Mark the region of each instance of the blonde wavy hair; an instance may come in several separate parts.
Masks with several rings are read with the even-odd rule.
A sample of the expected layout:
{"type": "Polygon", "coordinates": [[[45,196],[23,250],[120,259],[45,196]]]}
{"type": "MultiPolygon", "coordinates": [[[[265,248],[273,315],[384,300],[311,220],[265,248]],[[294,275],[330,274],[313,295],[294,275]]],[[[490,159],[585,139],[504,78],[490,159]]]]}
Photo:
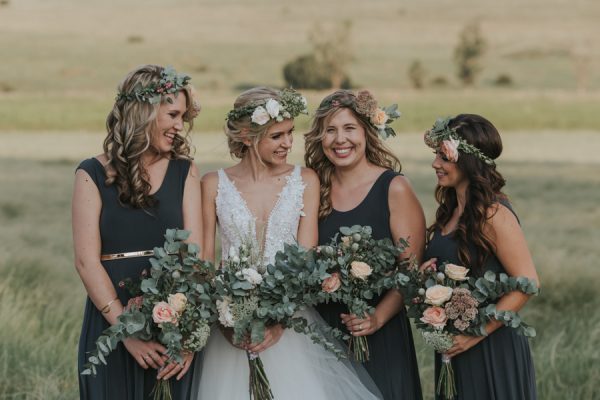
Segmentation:
{"type": "MultiPolygon", "coordinates": [[[[245,156],[250,148],[257,154],[257,146],[259,141],[264,138],[269,128],[278,122],[273,118],[263,125],[254,124],[251,120],[251,115],[246,116],[232,120],[228,119],[225,126],[224,131],[227,137],[228,145],[231,156],[236,158],[241,159],[245,156]],[[251,147],[244,143],[248,138],[251,142],[251,147]]],[[[277,101],[281,101],[278,90],[267,87],[256,87],[241,93],[234,102],[234,109],[240,108],[256,102],[269,99],[273,99],[277,101]]]]}
{"type": "Polygon", "coordinates": [[[323,99],[313,118],[310,131],[305,134],[305,153],[304,158],[306,166],[312,169],[318,174],[320,181],[320,197],[319,218],[324,218],[332,212],[331,191],[331,177],[335,169],[334,165],[325,155],[322,144],[326,131],[327,124],[336,113],[343,109],[348,109],[365,131],[366,142],[365,153],[367,160],[372,164],[399,172],[401,171],[401,164],[398,158],[386,147],[378,133],[377,129],[369,122],[366,116],[357,112],[356,95],[348,90],[338,90],[323,99]]]}
{"type": "MultiPolygon", "coordinates": [[[[121,204],[143,209],[150,208],[156,206],[156,201],[150,194],[151,187],[148,174],[141,163],[141,158],[144,153],[149,150],[160,152],[151,145],[151,136],[157,132],[157,116],[160,105],[167,101],[167,96],[161,96],[161,103],[154,104],[144,101],[120,99],[116,100],[106,119],[107,135],[103,143],[103,150],[108,159],[105,169],[107,177],[105,182],[106,186],[114,184],[117,188],[121,204]]],[[[186,127],[183,134],[176,136],[168,156],[172,159],[185,159],[192,160],[189,133],[193,125],[193,119],[199,111],[199,105],[194,99],[192,85],[187,85],[179,92],[184,94],[186,98],[186,110],[183,116],[186,127]]],[[[118,93],[133,93],[137,88],[159,83],[163,67],[156,65],[143,65],[130,72],[118,86],[118,93]]]]}

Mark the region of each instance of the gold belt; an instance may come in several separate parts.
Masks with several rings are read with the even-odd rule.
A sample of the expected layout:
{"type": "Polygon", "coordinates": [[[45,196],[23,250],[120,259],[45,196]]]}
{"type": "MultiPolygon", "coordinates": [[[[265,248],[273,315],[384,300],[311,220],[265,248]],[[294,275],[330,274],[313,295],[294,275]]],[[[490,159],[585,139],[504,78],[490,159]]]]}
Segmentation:
{"type": "Polygon", "coordinates": [[[152,250],[141,250],[143,251],[138,251],[121,253],[109,254],[105,254],[100,257],[101,261],[115,260],[119,259],[150,256],[154,255],[154,251],[152,250]]]}

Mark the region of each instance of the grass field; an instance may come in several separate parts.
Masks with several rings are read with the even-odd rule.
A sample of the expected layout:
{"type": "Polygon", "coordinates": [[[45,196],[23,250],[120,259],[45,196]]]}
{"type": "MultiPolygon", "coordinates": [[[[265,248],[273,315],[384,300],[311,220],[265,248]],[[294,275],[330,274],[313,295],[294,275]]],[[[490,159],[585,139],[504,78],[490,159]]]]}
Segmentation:
{"type": "MultiPolygon", "coordinates": [[[[434,210],[431,152],[423,146],[421,133],[439,116],[468,112],[479,113],[491,119],[503,134],[505,151],[498,166],[508,179],[507,190],[520,217],[542,281],[542,295],[532,300],[523,313],[539,334],[531,341],[540,400],[600,399],[600,297],[596,288],[600,275],[597,265],[600,255],[600,174],[600,117],[600,3],[596,0],[460,0],[378,1],[206,0],[142,0],[87,2],[71,0],[1,0],[0,7],[0,274],[0,400],[69,400],[78,398],[76,354],[85,293],[73,265],[70,220],[70,198],[76,161],[100,152],[105,117],[115,96],[116,85],[131,68],[148,62],[172,66],[191,75],[204,108],[193,130],[197,161],[202,172],[230,163],[221,129],[225,115],[239,91],[253,85],[283,86],[282,65],[309,50],[308,33],[319,23],[327,31],[346,19],[352,23],[351,42],[355,60],[347,67],[356,88],[371,88],[383,106],[396,101],[404,115],[394,126],[400,137],[391,141],[431,221],[434,210]],[[477,86],[465,90],[457,83],[452,56],[461,28],[477,19],[488,44],[477,86]],[[427,70],[425,90],[412,90],[407,74],[408,65],[419,58],[427,70]],[[509,74],[515,84],[503,89],[492,84],[499,74],[509,74]],[[434,87],[429,82],[439,76],[449,81],[447,87],[434,87]]],[[[430,397],[433,392],[431,352],[416,337],[424,392],[430,397]]],[[[311,112],[326,92],[306,92],[311,112]]],[[[298,163],[302,158],[302,143],[297,143],[291,157],[298,163]]],[[[297,132],[306,131],[308,117],[296,120],[297,132]]]]}

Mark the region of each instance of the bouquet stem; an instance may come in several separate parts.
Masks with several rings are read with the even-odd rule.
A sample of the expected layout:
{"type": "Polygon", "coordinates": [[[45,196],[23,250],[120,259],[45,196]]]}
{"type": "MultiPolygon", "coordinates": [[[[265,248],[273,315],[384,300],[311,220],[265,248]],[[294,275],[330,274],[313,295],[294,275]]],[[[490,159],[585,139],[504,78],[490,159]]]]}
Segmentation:
{"type": "Polygon", "coordinates": [[[172,400],[171,388],[170,384],[170,380],[166,380],[160,379],[156,383],[151,393],[153,396],[153,400],[172,400]]]}
{"type": "Polygon", "coordinates": [[[367,338],[366,336],[360,336],[354,337],[354,336],[350,338],[349,347],[350,351],[354,354],[354,359],[359,362],[363,363],[369,360],[369,350],[367,338]]]}
{"type": "Polygon", "coordinates": [[[267,375],[266,375],[262,361],[257,353],[247,352],[248,362],[249,360],[250,377],[249,392],[251,400],[273,400],[274,398],[267,375]]]}
{"type": "Polygon", "coordinates": [[[454,379],[454,373],[451,362],[451,358],[445,354],[441,354],[442,364],[437,384],[437,394],[443,396],[444,399],[448,400],[452,400],[457,394],[454,379]]]}

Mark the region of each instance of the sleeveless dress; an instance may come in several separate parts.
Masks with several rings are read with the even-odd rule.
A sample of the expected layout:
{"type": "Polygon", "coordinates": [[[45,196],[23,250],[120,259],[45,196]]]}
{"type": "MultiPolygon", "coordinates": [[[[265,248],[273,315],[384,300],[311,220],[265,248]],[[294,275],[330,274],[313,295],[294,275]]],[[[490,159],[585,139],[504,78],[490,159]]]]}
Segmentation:
{"type": "MultiPolygon", "coordinates": [[[[452,358],[451,362],[454,370],[456,386],[459,400],[532,400],[537,398],[534,367],[527,337],[517,334],[515,330],[507,327],[501,327],[470,349],[452,358]]],[[[442,235],[440,231],[436,230],[425,252],[425,260],[436,257],[438,266],[445,262],[461,265],[458,255],[458,245],[452,234],[442,235]]],[[[492,271],[496,273],[506,272],[503,266],[495,255],[491,255],[483,267],[483,271],[492,271]]],[[[441,357],[436,351],[435,356],[435,378],[437,383],[441,362],[441,357]]],[[[512,211],[510,204],[505,202],[500,202],[512,211]]],[[[470,254],[476,254],[473,246],[470,254]]]]}
{"type": "MultiPolygon", "coordinates": [[[[278,343],[259,354],[276,400],[366,400],[379,398],[366,387],[369,383],[368,375],[355,370],[350,363],[338,360],[328,351],[313,342],[306,336],[287,328],[278,343]]],[[[249,400],[249,369],[246,353],[230,344],[218,328],[214,328],[203,353],[202,367],[196,366],[195,391],[197,400],[249,400]]],[[[256,220],[249,210],[245,201],[225,172],[221,168],[218,172],[218,190],[216,198],[216,209],[222,246],[222,257],[226,258],[231,253],[235,254],[242,243],[247,243],[249,239],[257,243],[256,220]]],[[[297,166],[289,176],[267,221],[264,243],[264,262],[273,262],[275,254],[287,243],[295,242],[303,204],[304,184],[301,177],[301,167],[297,166]]],[[[299,313],[311,323],[318,318],[313,309],[299,313]]],[[[371,381],[371,390],[378,392],[371,381]]]]}
{"type": "MultiPolygon", "coordinates": [[[[95,157],[82,161],[78,168],[86,171],[98,188],[101,197],[102,207],[99,222],[101,241],[101,254],[110,254],[152,249],[163,246],[166,228],[183,228],[182,202],[185,182],[190,166],[190,160],[170,160],[163,182],[154,196],[158,201],[157,208],[146,210],[127,208],[119,204],[117,188],[113,185],[107,187],[104,183],[106,176],[102,164],[95,157]]],[[[147,400],[156,381],[157,370],[151,368],[144,370],[127,351],[123,344],[119,343],[117,347],[107,358],[108,367],[101,365],[97,370],[97,376],[79,376],[80,399],[85,400],[147,400]]],[[[79,373],[87,360],[87,352],[94,350],[96,338],[110,325],[88,297],[86,302],[83,324],[79,342],[78,367],[79,373]]],[[[118,282],[126,278],[139,279],[142,270],[149,267],[148,257],[101,261],[115,288],[118,297],[122,304],[126,304],[130,297],[126,289],[119,288],[118,282]]],[[[189,398],[193,371],[188,371],[181,381],[171,380],[173,399],[182,400],[189,398]]]]}
{"type": "MultiPolygon", "coordinates": [[[[370,360],[363,364],[366,369],[382,393],[385,400],[409,400],[422,398],[421,387],[412,333],[405,309],[403,307],[400,312],[389,320],[384,326],[372,335],[367,336],[370,354],[370,360]]],[[[390,214],[388,202],[389,187],[393,178],[399,174],[391,170],[387,170],[379,176],[362,202],[355,208],[349,211],[341,212],[334,209],[328,216],[319,221],[319,244],[327,244],[335,234],[339,233],[339,227],[356,225],[371,226],[373,239],[392,238],[390,227],[390,214]]],[[[349,312],[347,307],[341,303],[333,302],[317,306],[317,310],[326,322],[332,326],[347,332],[346,326],[341,321],[340,314],[349,312]]],[[[372,306],[377,305],[382,297],[377,297],[370,302],[372,306]]]]}

